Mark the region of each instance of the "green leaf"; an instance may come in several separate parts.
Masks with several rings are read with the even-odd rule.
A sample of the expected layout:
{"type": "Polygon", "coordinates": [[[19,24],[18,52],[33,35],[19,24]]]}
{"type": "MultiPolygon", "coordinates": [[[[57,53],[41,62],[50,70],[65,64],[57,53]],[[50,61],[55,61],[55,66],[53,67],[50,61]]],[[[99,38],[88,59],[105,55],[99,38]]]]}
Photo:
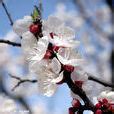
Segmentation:
{"type": "Polygon", "coordinates": [[[40,13],[38,8],[39,7],[35,6],[33,12],[31,16],[32,16],[34,22],[39,16],[40,18],[40,13]]]}

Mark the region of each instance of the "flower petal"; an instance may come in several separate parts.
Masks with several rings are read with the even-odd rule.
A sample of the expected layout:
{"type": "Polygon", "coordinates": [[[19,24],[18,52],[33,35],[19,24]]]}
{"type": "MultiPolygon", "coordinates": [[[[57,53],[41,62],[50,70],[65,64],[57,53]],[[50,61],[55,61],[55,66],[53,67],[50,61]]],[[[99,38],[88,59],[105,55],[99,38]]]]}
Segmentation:
{"type": "Polygon", "coordinates": [[[41,76],[38,76],[38,88],[40,93],[44,95],[49,97],[53,95],[55,92],[57,88],[57,85],[53,83],[52,82],[53,78],[56,77],[55,74],[54,74],[50,71],[48,70],[46,70],[39,74],[41,76]]]}
{"type": "Polygon", "coordinates": [[[30,32],[28,32],[30,31],[26,32],[21,36],[23,37],[21,41],[22,47],[23,50],[26,55],[27,52],[27,55],[29,51],[36,45],[37,41],[36,37],[30,32]]]}
{"type": "Polygon", "coordinates": [[[39,40],[37,44],[31,51],[29,54],[28,60],[34,62],[34,63],[39,62],[42,58],[43,60],[43,58],[45,54],[49,43],[48,38],[49,37],[45,36],[40,39],[39,40]]]}
{"type": "Polygon", "coordinates": [[[43,28],[45,32],[45,30],[47,31],[51,30],[49,31],[54,32],[53,30],[57,29],[55,28],[60,26],[64,23],[58,18],[53,16],[49,16],[48,19],[49,20],[43,21],[43,28]],[[51,25],[51,26],[50,27],[50,25],[51,25]]]}
{"type": "Polygon", "coordinates": [[[84,63],[84,60],[82,59],[76,59],[78,58],[67,60],[69,59],[66,59],[57,53],[57,56],[60,62],[65,65],[68,64],[68,65],[77,66],[82,65],[80,64],[84,63]]]}
{"type": "Polygon", "coordinates": [[[79,46],[80,42],[76,40],[68,40],[64,38],[65,39],[58,37],[60,36],[54,36],[53,40],[52,38],[49,39],[51,43],[57,46],[70,47],[72,48],[77,47],[79,46]]]}
{"type": "Polygon", "coordinates": [[[63,72],[61,72],[58,77],[52,80],[51,82],[56,84],[57,83],[58,83],[63,80],[64,74],[63,76],[63,72]]]}
{"type": "Polygon", "coordinates": [[[75,31],[71,28],[67,26],[61,26],[57,28],[59,29],[56,33],[59,37],[63,39],[70,40],[75,38],[75,31]]]}
{"type": "Polygon", "coordinates": [[[28,31],[29,29],[29,27],[32,23],[32,17],[30,16],[26,16],[22,19],[20,19],[15,22],[13,26],[13,30],[19,35],[21,36],[23,33],[28,31]]]}
{"type": "Polygon", "coordinates": [[[51,64],[50,65],[51,68],[54,73],[57,74],[59,73],[61,69],[61,65],[59,61],[58,62],[57,58],[54,57],[52,60],[51,64]]]}

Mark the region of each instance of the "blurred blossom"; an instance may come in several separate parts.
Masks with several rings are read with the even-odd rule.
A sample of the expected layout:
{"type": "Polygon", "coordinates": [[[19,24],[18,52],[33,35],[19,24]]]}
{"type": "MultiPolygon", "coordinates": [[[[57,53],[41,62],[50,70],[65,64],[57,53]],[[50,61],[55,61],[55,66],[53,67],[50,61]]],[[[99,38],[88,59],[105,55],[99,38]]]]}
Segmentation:
{"type": "Polygon", "coordinates": [[[56,6],[56,10],[54,14],[54,15],[61,19],[62,21],[69,24],[69,26],[71,26],[77,30],[78,29],[84,24],[84,20],[83,19],[77,10],[71,10],[67,11],[67,9],[65,5],[61,3],[60,3],[56,6]]]}
{"type": "MultiPolygon", "coordinates": [[[[103,37],[102,34],[101,34],[97,32],[89,25],[88,21],[83,18],[83,14],[78,10],[76,8],[76,11],[67,11],[66,7],[63,3],[57,5],[57,9],[55,13],[53,14],[64,21],[74,28],[75,28],[76,32],[76,38],[79,38],[81,42],[82,46],[81,47],[81,51],[85,57],[86,61],[88,61],[88,63],[87,68],[84,69],[89,69],[92,64],[93,64],[94,68],[93,71],[95,72],[88,71],[92,73],[92,74],[96,74],[97,76],[101,76],[105,78],[108,78],[109,81],[111,77],[111,74],[109,62],[111,50],[111,42],[107,39],[109,39],[107,36],[103,37]],[[103,70],[99,70],[100,67],[103,70]],[[108,67],[103,67],[103,66],[107,66],[108,67]],[[75,24],[74,22],[75,20],[75,24]],[[73,25],[72,23],[73,21],[73,25]],[[78,28],[79,26],[79,30],[78,28]]],[[[103,31],[107,34],[111,33],[111,12],[109,8],[105,3],[100,1],[94,0],[94,2],[89,0],[85,4],[84,0],[83,3],[81,0],[81,2],[84,6],[85,10],[90,11],[85,13],[87,13],[88,14],[84,14],[87,15],[94,20],[95,17],[97,20],[97,24],[102,27],[101,29],[109,28],[109,30],[103,31]],[[102,17],[100,14],[101,17],[96,17],[99,15],[95,13],[98,12],[102,13],[102,17]],[[91,4],[86,4],[89,2],[91,4]],[[91,16],[89,13],[91,11],[91,16]],[[86,7],[89,5],[90,7],[86,7]],[[94,7],[91,6],[95,5],[94,6],[94,7]],[[102,20],[102,24],[101,22],[102,20]],[[91,10],[90,9],[91,7],[91,10]]],[[[77,4],[76,7],[78,7],[77,4]]]]}
{"type": "Polygon", "coordinates": [[[40,103],[35,105],[35,107],[34,105],[32,110],[33,114],[48,114],[47,111],[47,110],[44,104],[40,102],[38,102],[40,103]]]}
{"type": "Polygon", "coordinates": [[[13,100],[2,94],[0,96],[0,114],[17,114],[15,113],[16,111],[16,104],[13,100]]]}

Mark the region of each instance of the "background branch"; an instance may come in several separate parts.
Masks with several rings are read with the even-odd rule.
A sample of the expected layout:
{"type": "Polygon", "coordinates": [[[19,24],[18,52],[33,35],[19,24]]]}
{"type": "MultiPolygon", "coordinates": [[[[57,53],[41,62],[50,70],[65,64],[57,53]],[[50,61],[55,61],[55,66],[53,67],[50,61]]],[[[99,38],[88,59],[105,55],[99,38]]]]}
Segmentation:
{"type": "Polygon", "coordinates": [[[21,44],[19,43],[13,42],[8,40],[0,39],[0,43],[6,43],[6,44],[14,46],[21,47],[21,44]]]}
{"type": "Polygon", "coordinates": [[[114,88],[114,84],[107,82],[101,79],[97,78],[94,76],[88,73],[86,73],[88,76],[88,80],[90,80],[98,83],[106,87],[109,87],[114,88]]]}
{"type": "Polygon", "coordinates": [[[36,83],[38,81],[36,80],[24,79],[22,79],[19,77],[14,76],[10,74],[9,74],[11,77],[17,80],[18,80],[18,82],[14,87],[12,90],[13,91],[22,84],[26,82],[32,83],[36,83]]]}
{"type": "MultiPolygon", "coordinates": [[[[1,0],[1,1],[3,8],[4,9],[7,16],[10,22],[10,25],[13,26],[13,22],[14,23],[10,13],[9,13],[8,9],[3,1],[4,0],[1,0]]],[[[18,36],[20,37],[21,40],[22,38],[22,36],[18,36]]]]}
{"type": "Polygon", "coordinates": [[[4,0],[1,0],[2,2],[2,5],[8,18],[10,22],[11,27],[13,24],[13,20],[9,12],[8,11],[6,6],[4,2],[3,1],[4,0]]]}
{"type": "Polygon", "coordinates": [[[28,111],[28,114],[32,114],[32,112],[28,104],[27,104],[25,99],[23,98],[25,97],[20,96],[16,96],[12,95],[8,92],[7,91],[5,87],[4,88],[4,84],[3,81],[4,83],[3,78],[4,77],[0,76],[0,92],[3,93],[10,98],[18,102],[23,106],[26,111],[28,111]]]}
{"type": "Polygon", "coordinates": [[[97,22],[93,20],[90,16],[89,14],[88,16],[88,14],[85,9],[86,9],[84,5],[82,0],[73,0],[73,1],[76,6],[77,7],[78,7],[80,12],[82,15],[82,16],[94,30],[98,33],[103,37],[106,38],[107,36],[107,35],[100,27],[97,23],[97,22]]]}

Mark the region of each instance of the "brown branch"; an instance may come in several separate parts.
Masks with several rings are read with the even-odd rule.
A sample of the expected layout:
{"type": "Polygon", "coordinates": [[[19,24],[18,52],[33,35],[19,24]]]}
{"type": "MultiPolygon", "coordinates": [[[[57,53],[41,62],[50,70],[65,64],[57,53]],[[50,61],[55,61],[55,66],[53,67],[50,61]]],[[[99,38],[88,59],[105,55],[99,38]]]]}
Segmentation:
{"type": "Polygon", "coordinates": [[[84,110],[90,110],[94,112],[95,108],[94,104],[93,104],[87,96],[83,89],[81,88],[77,85],[75,85],[71,78],[71,73],[66,71],[65,71],[64,72],[65,81],[66,83],[73,93],[77,95],[84,101],[85,105],[83,106],[84,108],[84,110]]]}
{"type": "Polygon", "coordinates": [[[18,82],[14,87],[12,90],[13,91],[22,84],[26,82],[35,83],[38,81],[36,80],[24,79],[22,79],[19,77],[14,76],[10,74],[9,74],[11,77],[17,80],[18,80],[18,82]]]}
{"type": "MultiPolygon", "coordinates": [[[[74,112],[76,112],[79,114],[84,114],[82,113],[86,110],[90,110],[94,112],[96,111],[96,109],[94,105],[90,100],[82,88],[81,88],[77,85],[75,85],[71,78],[71,73],[66,71],[64,71],[64,75],[65,81],[66,82],[68,86],[74,94],[78,95],[84,102],[86,104],[82,105],[81,106],[78,110],[78,112],[77,112],[77,108],[74,108],[74,112]]],[[[88,79],[94,81],[107,87],[114,87],[114,85],[112,84],[97,78],[96,78],[90,74],[89,73],[85,73],[88,75],[88,79]]]]}
{"type": "Polygon", "coordinates": [[[14,46],[21,47],[21,44],[19,43],[13,42],[8,40],[0,39],[0,43],[6,43],[6,44],[14,46]]]}
{"type": "Polygon", "coordinates": [[[98,83],[106,87],[109,87],[114,88],[114,84],[107,82],[101,79],[99,79],[92,75],[88,73],[86,73],[88,76],[88,80],[90,80],[98,83]]]}

